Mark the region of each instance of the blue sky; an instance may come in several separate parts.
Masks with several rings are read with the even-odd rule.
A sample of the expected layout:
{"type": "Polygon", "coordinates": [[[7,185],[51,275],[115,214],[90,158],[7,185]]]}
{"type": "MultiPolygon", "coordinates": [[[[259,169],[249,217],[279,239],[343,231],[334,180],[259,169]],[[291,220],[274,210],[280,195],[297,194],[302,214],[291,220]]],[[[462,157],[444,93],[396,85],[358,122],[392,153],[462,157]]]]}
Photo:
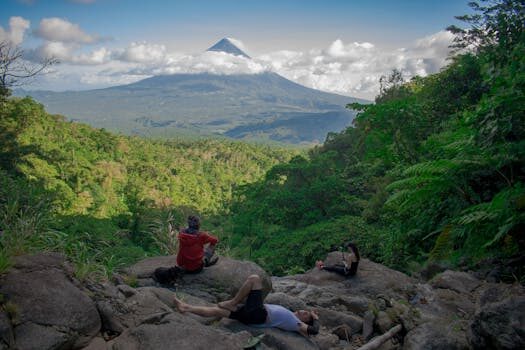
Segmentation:
{"type": "Polygon", "coordinates": [[[185,1],[89,0],[4,0],[0,14],[0,38],[13,36],[18,27],[24,29],[24,37],[20,44],[28,50],[34,50],[33,55],[57,54],[62,63],[55,68],[56,76],[41,79],[35,88],[64,89],[85,89],[132,81],[158,72],[165,73],[199,69],[203,65],[211,65],[219,71],[227,66],[231,73],[271,69],[305,85],[326,90],[335,85],[334,92],[371,97],[374,92],[370,82],[381,73],[357,62],[357,57],[382,56],[380,69],[405,68],[407,75],[432,73],[443,59],[443,42],[450,39],[441,31],[449,25],[459,23],[452,17],[470,12],[465,0],[406,0],[402,1],[372,0],[325,0],[321,1],[297,0],[236,1],[232,0],[185,1]],[[249,62],[229,61],[223,57],[203,57],[198,55],[222,37],[232,37],[241,41],[245,49],[262,68],[249,62]],[[333,84],[331,78],[335,79],[341,72],[345,73],[346,84],[333,84]],[[100,79],[87,79],[86,75],[100,75],[100,79]],[[70,32],[70,37],[64,37],[64,32],[70,32]],[[110,79],[117,76],[122,73],[121,79],[110,79]],[[392,67],[388,67],[387,61],[392,61],[392,67]]]}

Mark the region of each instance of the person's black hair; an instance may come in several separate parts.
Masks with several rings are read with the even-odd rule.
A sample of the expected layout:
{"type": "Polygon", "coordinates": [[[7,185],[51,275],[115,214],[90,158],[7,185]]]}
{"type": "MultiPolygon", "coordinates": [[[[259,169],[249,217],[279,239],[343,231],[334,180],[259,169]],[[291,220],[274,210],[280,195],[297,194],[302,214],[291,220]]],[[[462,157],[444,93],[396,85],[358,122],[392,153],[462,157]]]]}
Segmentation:
{"type": "Polygon", "coordinates": [[[358,261],[360,260],[360,256],[359,251],[357,247],[354,243],[350,242],[349,242],[344,246],[348,249],[349,248],[351,248],[355,255],[358,261]]]}
{"type": "Polygon", "coordinates": [[[199,229],[200,227],[200,220],[198,216],[196,216],[192,215],[188,217],[188,227],[191,229],[199,229]]]}

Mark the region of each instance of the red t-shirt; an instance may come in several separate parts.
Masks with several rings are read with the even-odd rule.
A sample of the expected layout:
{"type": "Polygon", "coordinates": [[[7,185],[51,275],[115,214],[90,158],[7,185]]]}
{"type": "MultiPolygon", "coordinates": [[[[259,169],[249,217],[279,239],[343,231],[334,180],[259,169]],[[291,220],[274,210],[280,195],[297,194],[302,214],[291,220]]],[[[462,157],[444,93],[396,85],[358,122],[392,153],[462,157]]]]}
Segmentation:
{"type": "Polygon", "coordinates": [[[214,245],[218,243],[218,239],[206,232],[199,232],[195,234],[190,234],[182,231],[178,233],[179,247],[177,258],[177,265],[189,271],[200,269],[203,263],[204,249],[204,245],[208,243],[214,245]]]}

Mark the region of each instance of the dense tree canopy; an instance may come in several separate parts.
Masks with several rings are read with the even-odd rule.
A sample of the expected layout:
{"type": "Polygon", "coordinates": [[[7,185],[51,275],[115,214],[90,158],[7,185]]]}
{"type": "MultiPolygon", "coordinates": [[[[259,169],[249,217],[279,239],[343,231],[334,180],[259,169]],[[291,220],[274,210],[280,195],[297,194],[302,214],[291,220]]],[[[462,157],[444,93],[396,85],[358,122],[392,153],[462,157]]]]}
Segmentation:
{"type": "Polygon", "coordinates": [[[189,212],[207,215],[205,223],[221,236],[223,253],[254,259],[272,272],[282,274],[311,268],[327,251],[347,240],[355,241],[365,256],[408,271],[431,260],[452,265],[474,265],[487,258],[523,256],[525,249],[525,5],[522,0],[498,0],[471,4],[477,14],[460,17],[470,28],[450,27],[457,34],[455,55],[440,73],[404,81],[398,70],[381,79],[381,90],[374,104],[348,106],[359,111],[353,126],[339,133],[330,133],[324,143],[306,152],[300,152],[219,140],[183,141],[156,141],[118,136],[48,114],[32,99],[1,99],[0,122],[0,271],[7,266],[9,256],[33,249],[53,249],[66,252],[79,267],[79,272],[88,274],[103,266],[106,272],[145,254],[174,253],[174,232],[189,212]]]}
{"type": "Polygon", "coordinates": [[[400,268],[410,268],[412,262],[431,260],[445,261],[450,264],[475,263],[486,257],[523,254],[525,244],[525,134],[525,40],[523,28],[525,24],[525,2],[502,0],[472,5],[476,15],[458,17],[471,25],[468,29],[450,28],[457,36],[455,47],[459,49],[446,68],[436,74],[404,82],[399,70],[381,79],[381,90],[375,104],[348,106],[361,111],[352,127],[338,134],[330,134],[323,145],[310,151],[308,159],[298,158],[274,168],[258,183],[245,186],[238,194],[234,210],[232,243],[241,254],[254,254],[246,249],[247,242],[256,242],[259,253],[255,257],[277,272],[311,267],[314,261],[323,257],[319,247],[328,247],[343,240],[356,240],[362,247],[366,255],[400,268]],[[269,259],[269,254],[284,255],[296,248],[299,240],[308,247],[315,240],[317,248],[280,262],[269,259]]]}

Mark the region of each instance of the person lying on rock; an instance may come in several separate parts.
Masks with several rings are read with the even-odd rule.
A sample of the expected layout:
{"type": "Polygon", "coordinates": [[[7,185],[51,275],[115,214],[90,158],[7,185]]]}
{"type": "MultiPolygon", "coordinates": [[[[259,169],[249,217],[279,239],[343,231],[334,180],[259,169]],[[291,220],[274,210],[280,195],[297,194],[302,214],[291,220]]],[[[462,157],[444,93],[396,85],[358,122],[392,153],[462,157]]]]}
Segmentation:
{"type": "Polygon", "coordinates": [[[184,273],[198,273],[205,267],[210,266],[216,263],[218,259],[214,254],[215,247],[218,242],[218,238],[208,233],[209,232],[200,231],[200,219],[196,216],[188,216],[188,227],[180,231],[178,235],[179,247],[177,255],[177,266],[183,269],[184,273]]]}
{"type": "Polygon", "coordinates": [[[293,312],[286,308],[279,305],[269,304],[264,304],[261,278],[257,275],[250,275],[232,300],[225,301],[213,306],[197,306],[188,304],[182,301],[175,296],[174,301],[175,305],[179,312],[183,313],[188,312],[205,317],[217,317],[235,319],[246,325],[257,327],[273,327],[288,331],[298,332],[305,336],[318,334],[319,330],[319,326],[318,315],[313,311],[300,310],[293,312]],[[244,301],[244,305],[239,305],[244,301]]]}
{"type": "Polygon", "coordinates": [[[330,265],[325,265],[322,260],[319,260],[315,263],[318,269],[337,273],[346,277],[353,276],[356,274],[360,259],[360,257],[358,249],[354,243],[348,243],[342,248],[348,250],[346,255],[343,250],[342,255],[342,260],[340,264],[330,265]]]}

